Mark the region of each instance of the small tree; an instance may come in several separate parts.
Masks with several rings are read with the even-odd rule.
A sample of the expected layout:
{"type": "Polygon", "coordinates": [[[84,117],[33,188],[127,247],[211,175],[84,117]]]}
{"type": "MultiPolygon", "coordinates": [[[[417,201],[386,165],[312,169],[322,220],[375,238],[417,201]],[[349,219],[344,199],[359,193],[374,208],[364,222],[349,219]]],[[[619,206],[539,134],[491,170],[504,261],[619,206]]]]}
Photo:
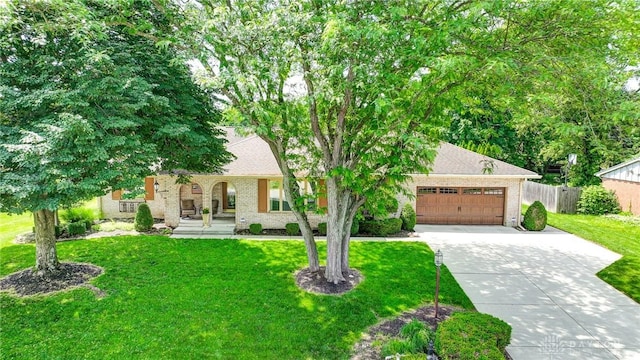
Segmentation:
{"type": "Polygon", "coordinates": [[[141,203],[138,207],[135,218],[134,225],[135,230],[142,232],[150,231],[154,223],[154,220],[151,213],[149,205],[145,203],[141,203]]]}

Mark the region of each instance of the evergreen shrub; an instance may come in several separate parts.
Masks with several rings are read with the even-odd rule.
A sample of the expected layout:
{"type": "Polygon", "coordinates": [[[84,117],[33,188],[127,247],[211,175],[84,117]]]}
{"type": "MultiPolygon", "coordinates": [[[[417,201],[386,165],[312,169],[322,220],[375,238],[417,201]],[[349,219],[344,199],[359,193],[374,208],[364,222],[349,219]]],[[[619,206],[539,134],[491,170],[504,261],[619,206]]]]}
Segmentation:
{"type": "Polygon", "coordinates": [[[413,207],[410,203],[406,203],[403,208],[401,212],[400,218],[402,221],[402,230],[413,231],[416,224],[416,213],[413,207]]]}
{"type": "Polygon", "coordinates": [[[580,214],[600,215],[609,214],[615,214],[620,212],[620,208],[617,197],[616,197],[614,192],[606,189],[599,185],[585,186],[581,192],[580,198],[577,204],[577,212],[580,214]]]}
{"type": "Polygon", "coordinates": [[[151,230],[154,224],[154,220],[151,214],[150,207],[145,203],[141,203],[138,207],[135,218],[134,223],[134,227],[136,231],[142,232],[146,232],[151,230]]]}
{"type": "Polygon", "coordinates": [[[505,347],[510,343],[511,333],[511,326],[501,320],[490,315],[474,312],[459,312],[453,314],[450,318],[441,323],[438,327],[436,334],[435,348],[441,360],[473,360],[477,359],[498,360],[505,360],[505,347]]]}
{"type": "Polygon", "coordinates": [[[300,228],[298,223],[287,223],[285,226],[286,232],[289,236],[293,236],[301,234],[300,233],[300,228]]]}
{"type": "Polygon", "coordinates": [[[535,201],[527,210],[525,213],[522,224],[524,228],[530,231],[540,231],[544,229],[547,224],[547,213],[545,208],[543,204],[539,201],[535,201]]]}
{"type": "Polygon", "coordinates": [[[70,236],[80,235],[84,235],[86,232],[86,224],[83,222],[72,222],[67,225],[67,231],[70,236]]]}
{"type": "Polygon", "coordinates": [[[368,234],[375,236],[385,236],[397,233],[401,231],[402,227],[402,220],[398,218],[387,218],[389,219],[377,220],[367,220],[360,222],[360,232],[368,234]]]}
{"type": "Polygon", "coordinates": [[[323,222],[318,224],[318,234],[322,236],[328,235],[327,234],[327,223],[325,222],[323,222]]]}
{"type": "Polygon", "coordinates": [[[259,223],[254,223],[249,225],[249,232],[254,235],[258,235],[262,234],[263,229],[261,224],[259,223]]]}

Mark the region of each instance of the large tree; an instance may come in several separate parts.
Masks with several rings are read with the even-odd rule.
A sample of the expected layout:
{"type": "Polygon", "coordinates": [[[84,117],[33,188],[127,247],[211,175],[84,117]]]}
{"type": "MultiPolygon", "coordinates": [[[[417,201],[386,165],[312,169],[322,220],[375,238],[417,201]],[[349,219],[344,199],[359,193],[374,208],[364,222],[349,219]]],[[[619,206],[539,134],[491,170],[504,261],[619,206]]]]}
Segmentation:
{"type": "Polygon", "coordinates": [[[317,252],[298,185],[299,177],[323,177],[326,183],[328,221],[326,277],[331,283],[344,280],[343,273],[349,266],[349,229],[359,206],[380,194],[398,190],[411,173],[426,173],[437,143],[439,131],[454,110],[474,103],[478,94],[520,106],[525,102],[535,78],[538,88],[553,87],[553,72],[584,54],[602,49],[617,34],[592,26],[607,21],[618,21],[633,10],[633,1],[620,1],[614,6],[603,0],[583,1],[380,1],[264,1],[188,1],[182,7],[192,20],[185,29],[202,64],[201,84],[225,96],[230,106],[226,114],[241,123],[249,124],[270,146],[284,176],[284,190],[305,236],[310,269],[318,270],[317,252]]]}
{"type": "Polygon", "coordinates": [[[193,83],[188,68],[171,48],[156,46],[155,36],[171,28],[163,13],[143,2],[59,1],[12,1],[0,10],[0,211],[12,213],[34,212],[36,239],[36,270],[44,274],[58,269],[54,230],[54,211],[100,195],[111,189],[139,189],[143,178],[157,171],[181,168],[196,171],[216,171],[229,159],[219,132],[213,125],[219,115],[213,108],[210,98],[193,83]],[[154,28],[154,33],[135,34],[136,28],[154,28]]]}

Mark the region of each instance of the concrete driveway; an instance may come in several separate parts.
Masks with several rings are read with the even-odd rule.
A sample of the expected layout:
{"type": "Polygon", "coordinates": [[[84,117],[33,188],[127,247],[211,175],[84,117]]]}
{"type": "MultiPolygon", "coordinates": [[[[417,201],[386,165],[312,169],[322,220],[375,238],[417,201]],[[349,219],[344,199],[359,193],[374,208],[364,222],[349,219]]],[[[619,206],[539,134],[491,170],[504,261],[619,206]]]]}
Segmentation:
{"type": "Polygon", "coordinates": [[[549,227],[544,232],[521,232],[511,228],[496,226],[445,226],[417,225],[416,230],[433,250],[441,249],[444,255],[444,262],[479,311],[493,315],[509,323],[513,328],[511,344],[507,349],[515,360],[542,359],[629,359],[640,359],[640,305],[598,278],[595,273],[621,257],[598,245],[549,227]]]}

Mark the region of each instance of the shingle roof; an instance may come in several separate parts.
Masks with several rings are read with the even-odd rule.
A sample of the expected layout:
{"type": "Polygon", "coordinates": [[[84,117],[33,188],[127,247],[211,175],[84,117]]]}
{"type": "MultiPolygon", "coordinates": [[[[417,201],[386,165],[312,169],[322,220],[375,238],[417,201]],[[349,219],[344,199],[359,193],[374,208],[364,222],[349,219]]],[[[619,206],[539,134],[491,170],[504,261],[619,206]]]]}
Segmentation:
{"type": "MultiPolygon", "coordinates": [[[[486,176],[509,176],[527,178],[535,178],[540,177],[536,173],[462,148],[448,143],[443,142],[440,146],[431,170],[430,175],[483,176],[484,160],[491,160],[494,165],[493,174],[486,176]]],[[[226,166],[224,175],[235,176],[281,176],[280,170],[275,159],[272,154],[268,144],[256,135],[250,135],[243,137],[235,133],[232,128],[225,128],[228,142],[227,150],[235,155],[236,159],[226,166]]]]}

